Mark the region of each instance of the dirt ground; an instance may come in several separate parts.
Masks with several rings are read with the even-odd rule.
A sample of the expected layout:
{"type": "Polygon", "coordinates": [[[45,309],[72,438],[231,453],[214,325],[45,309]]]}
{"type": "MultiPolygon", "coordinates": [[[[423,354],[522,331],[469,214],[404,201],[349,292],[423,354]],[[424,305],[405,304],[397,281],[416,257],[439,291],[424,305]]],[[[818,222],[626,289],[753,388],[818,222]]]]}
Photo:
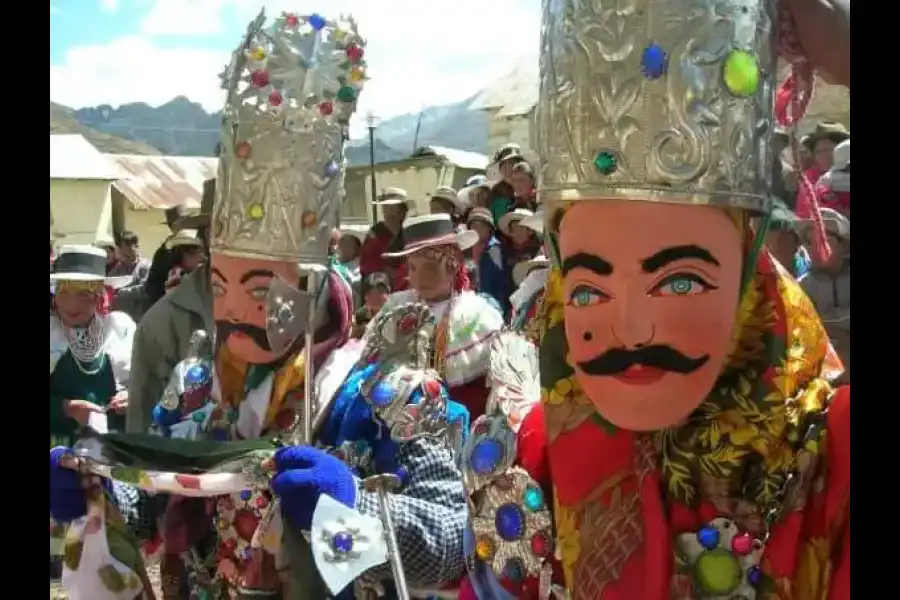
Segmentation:
{"type": "MultiPolygon", "coordinates": [[[[148,568],[148,576],[154,589],[157,600],[162,600],[160,584],[159,565],[157,564],[148,568]]],[[[67,597],[63,589],[59,580],[50,580],[50,600],[65,600],[67,597]]]]}

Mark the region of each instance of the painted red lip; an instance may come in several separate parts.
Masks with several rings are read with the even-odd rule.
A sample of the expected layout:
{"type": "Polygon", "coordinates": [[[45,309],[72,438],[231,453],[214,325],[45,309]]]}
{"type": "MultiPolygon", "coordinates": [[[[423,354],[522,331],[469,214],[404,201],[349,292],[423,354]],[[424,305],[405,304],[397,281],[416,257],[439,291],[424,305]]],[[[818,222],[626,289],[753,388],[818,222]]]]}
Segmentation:
{"type": "Polygon", "coordinates": [[[634,385],[646,385],[658,382],[668,373],[663,369],[636,364],[629,367],[626,371],[614,376],[615,378],[623,383],[634,385]]]}

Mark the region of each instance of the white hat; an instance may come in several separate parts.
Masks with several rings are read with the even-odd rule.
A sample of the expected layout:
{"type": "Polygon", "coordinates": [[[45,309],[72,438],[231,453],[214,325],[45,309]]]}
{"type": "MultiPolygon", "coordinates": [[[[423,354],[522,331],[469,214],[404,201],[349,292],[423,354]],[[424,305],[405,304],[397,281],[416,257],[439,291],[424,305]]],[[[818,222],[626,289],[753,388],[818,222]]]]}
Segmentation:
{"type": "MultiPolygon", "coordinates": [[[[826,232],[831,233],[843,240],[850,240],[850,220],[839,212],[830,208],[821,208],[821,215],[825,226],[826,232]]],[[[815,227],[813,219],[805,219],[798,222],[798,227],[804,232],[815,227]]]]}
{"type": "Polygon", "coordinates": [[[205,245],[199,235],[198,230],[194,229],[181,229],[166,240],[165,244],[167,249],[172,249],[178,247],[190,246],[195,247],[202,247],[205,245]]]}
{"type": "Polygon", "coordinates": [[[451,203],[457,211],[461,211],[464,205],[459,197],[457,192],[452,187],[443,186],[436,189],[430,196],[431,199],[440,199],[451,203]]]}
{"type": "Polygon", "coordinates": [[[414,202],[409,199],[407,192],[403,188],[390,187],[383,190],[374,203],[377,205],[395,205],[404,204],[408,205],[414,202]]]}
{"type": "Polygon", "coordinates": [[[407,218],[403,225],[404,248],[397,252],[385,253],[381,255],[389,258],[406,256],[422,249],[433,246],[456,244],[462,251],[471,247],[478,241],[478,234],[470,230],[461,231],[456,228],[450,216],[446,214],[431,214],[407,218]]]}
{"type": "Polygon", "coordinates": [[[519,262],[514,266],[512,275],[514,284],[518,287],[531,271],[538,269],[544,269],[549,268],[550,264],[549,259],[543,255],[538,255],[531,259],[531,260],[519,262]]]}
{"type": "Polygon", "coordinates": [[[467,221],[470,225],[474,221],[481,221],[488,224],[493,228],[497,228],[494,221],[493,215],[489,209],[482,207],[475,207],[470,210],[467,221]]]}
{"type": "Polygon", "coordinates": [[[105,250],[110,249],[115,250],[116,248],[115,242],[111,238],[105,237],[100,237],[95,240],[92,245],[97,248],[103,249],[105,250]]]}
{"type": "Polygon", "coordinates": [[[534,216],[533,212],[529,210],[521,208],[518,208],[502,216],[499,222],[499,228],[505,235],[510,235],[510,230],[512,223],[520,221],[534,216]]]}
{"type": "Polygon", "coordinates": [[[132,276],[106,277],[106,254],[105,250],[89,245],[65,245],[60,248],[54,266],[54,272],[49,275],[50,282],[66,281],[101,282],[112,287],[122,287],[132,280],[132,276]]]}
{"type": "Polygon", "coordinates": [[[850,164],[850,140],[848,139],[835,146],[833,153],[833,165],[831,168],[832,171],[841,171],[846,169],[850,164]]]}
{"type": "Polygon", "coordinates": [[[543,211],[540,209],[532,215],[521,220],[520,225],[529,229],[539,234],[543,234],[544,226],[544,216],[543,211]]]}

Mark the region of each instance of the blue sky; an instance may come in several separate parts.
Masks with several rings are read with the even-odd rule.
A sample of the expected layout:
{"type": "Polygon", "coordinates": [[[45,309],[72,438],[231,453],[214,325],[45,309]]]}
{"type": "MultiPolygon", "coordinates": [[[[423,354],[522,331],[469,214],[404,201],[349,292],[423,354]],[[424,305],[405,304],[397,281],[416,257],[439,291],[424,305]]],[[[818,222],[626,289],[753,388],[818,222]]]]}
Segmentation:
{"type": "Polygon", "coordinates": [[[286,9],[305,14],[317,12],[330,16],[349,13],[356,18],[362,35],[368,39],[367,58],[371,78],[360,100],[359,116],[370,110],[383,117],[416,111],[424,106],[452,102],[468,97],[508,70],[516,59],[537,54],[540,0],[269,0],[50,0],[50,100],[74,107],[142,101],[156,106],[182,94],[214,111],[221,102],[217,77],[249,21],[264,4],[271,15],[286,9]],[[504,24],[514,43],[495,37],[497,23],[504,24]]]}

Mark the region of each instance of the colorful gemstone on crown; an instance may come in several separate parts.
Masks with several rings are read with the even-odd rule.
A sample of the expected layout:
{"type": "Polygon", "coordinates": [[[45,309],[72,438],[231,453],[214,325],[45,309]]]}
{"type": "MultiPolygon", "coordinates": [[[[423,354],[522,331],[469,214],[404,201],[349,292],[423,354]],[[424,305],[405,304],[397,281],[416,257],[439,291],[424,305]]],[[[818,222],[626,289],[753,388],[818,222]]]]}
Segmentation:
{"type": "Polygon", "coordinates": [[[593,165],[600,174],[605,175],[612,175],[617,169],[617,159],[615,153],[608,150],[604,150],[599,152],[593,161],[593,165]]]}
{"type": "Polygon", "coordinates": [[[665,74],[667,66],[668,56],[661,46],[655,43],[651,43],[642,53],[641,65],[643,73],[646,79],[654,80],[659,78],[665,74]]]}
{"type": "Polygon", "coordinates": [[[730,53],[726,59],[723,68],[723,78],[725,86],[733,96],[745,98],[754,95],[759,88],[761,73],[756,59],[751,53],[735,50],[730,53]]]}

